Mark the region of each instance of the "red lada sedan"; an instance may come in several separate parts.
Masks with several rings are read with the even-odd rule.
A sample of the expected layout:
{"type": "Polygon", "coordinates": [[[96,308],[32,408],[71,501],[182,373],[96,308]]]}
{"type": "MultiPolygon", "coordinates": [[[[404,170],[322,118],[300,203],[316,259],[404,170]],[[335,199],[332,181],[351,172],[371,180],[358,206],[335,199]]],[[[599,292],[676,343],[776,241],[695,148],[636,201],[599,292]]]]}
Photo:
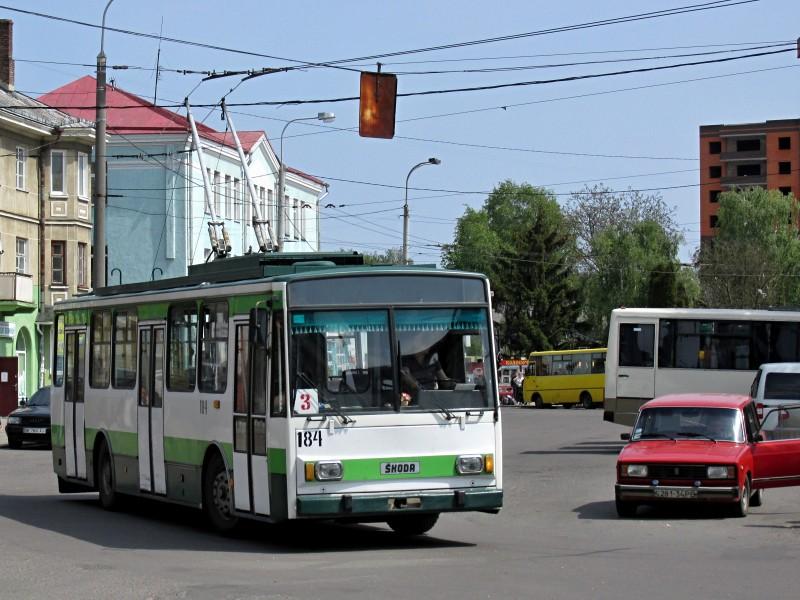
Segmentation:
{"type": "Polygon", "coordinates": [[[753,401],[749,396],[718,394],[679,394],[660,397],[643,404],[631,433],[621,435],[622,439],[630,441],[619,454],[617,465],[616,506],[619,517],[635,516],[638,506],[664,501],[699,502],[715,502],[729,505],[731,514],[742,517],[746,515],[751,505],[760,506],[764,488],[800,485],[800,432],[783,428],[782,423],[793,422],[800,414],[800,405],[785,406],[765,412],[763,422],[759,421],[753,401]]]}

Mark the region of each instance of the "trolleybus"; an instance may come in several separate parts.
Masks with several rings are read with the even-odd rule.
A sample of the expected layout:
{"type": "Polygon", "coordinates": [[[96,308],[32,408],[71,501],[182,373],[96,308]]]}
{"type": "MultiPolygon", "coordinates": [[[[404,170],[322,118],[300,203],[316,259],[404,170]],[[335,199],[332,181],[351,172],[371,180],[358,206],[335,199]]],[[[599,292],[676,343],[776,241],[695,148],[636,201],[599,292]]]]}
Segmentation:
{"type": "Polygon", "coordinates": [[[569,408],[578,404],[589,410],[603,401],[606,348],[539,351],[530,353],[526,377],[523,384],[523,397],[526,403],[530,403],[538,408],[549,407],[556,404],[569,408]]]}
{"type": "Polygon", "coordinates": [[[606,368],[604,420],[632,426],[641,405],[646,401],[664,394],[691,392],[720,392],[748,394],[759,365],[771,362],[800,362],[800,312],[775,310],[621,308],[613,310],[610,320],[606,368]]]}
{"type": "Polygon", "coordinates": [[[335,253],[322,257],[305,254],[249,255],[191,267],[187,277],[107,288],[57,304],[53,364],[64,366],[54,374],[52,397],[53,464],[61,493],[98,489],[101,505],[111,509],[124,493],[202,508],[215,528],[228,531],[242,518],[270,520],[331,519],[386,523],[405,535],[425,533],[442,512],[477,511],[496,513],[502,507],[502,445],[488,279],[481,275],[419,267],[365,267],[361,255],[335,253]],[[423,354],[435,357],[448,379],[404,389],[406,357],[423,354]],[[483,357],[484,375],[478,380],[467,371],[475,356],[483,357]]]}

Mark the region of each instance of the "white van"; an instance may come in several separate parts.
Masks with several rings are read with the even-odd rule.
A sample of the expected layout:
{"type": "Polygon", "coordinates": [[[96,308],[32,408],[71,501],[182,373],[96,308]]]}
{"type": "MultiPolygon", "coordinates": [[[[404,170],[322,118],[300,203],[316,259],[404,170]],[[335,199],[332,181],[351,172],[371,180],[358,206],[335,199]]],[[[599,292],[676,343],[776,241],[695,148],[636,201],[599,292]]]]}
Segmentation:
{"type": "Polygon", "coordinates": [[[800,405],[800,363],[765,363],[760,366],[751,387],[750,394],[755,402],[758,416],[763,421],[762,430],[766,433],[771,432],[774,437],[800,437],[800,423],[794,414],[798,411],[789,411],[773,410],[785,406],[793,406],[800,405]]]}

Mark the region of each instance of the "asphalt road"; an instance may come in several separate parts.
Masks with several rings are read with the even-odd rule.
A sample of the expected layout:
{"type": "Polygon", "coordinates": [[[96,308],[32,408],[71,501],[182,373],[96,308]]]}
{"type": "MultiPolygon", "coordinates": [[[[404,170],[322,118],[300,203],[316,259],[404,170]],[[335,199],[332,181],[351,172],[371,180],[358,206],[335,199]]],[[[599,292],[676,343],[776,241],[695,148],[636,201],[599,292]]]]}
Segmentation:
{"type": "Polygon", "coordinates": [[[254,525],[230,539],[208,532],[200,514],[154,502],[138,503],[114,514],[100,510],[94,494],[58,496],[48,450],[10,450],[0,438],[0,598],[187,598],[191,599],[388,598],[534,598],[538,599],[629,598],[795,598],[800,596],[800,489],[769,490],[763,507],[752,509],[747,519],[723,518],[714,510],[643,510],[637,519],[618,520],[613,503],[614,466],[622,428],[602,422],[600,410],[538,410],[504,407],[505,508],[500,515],[444,515],[429,535],[406,542],[381,525],[348,526],[317,524],[283,527],[254,525]]]}

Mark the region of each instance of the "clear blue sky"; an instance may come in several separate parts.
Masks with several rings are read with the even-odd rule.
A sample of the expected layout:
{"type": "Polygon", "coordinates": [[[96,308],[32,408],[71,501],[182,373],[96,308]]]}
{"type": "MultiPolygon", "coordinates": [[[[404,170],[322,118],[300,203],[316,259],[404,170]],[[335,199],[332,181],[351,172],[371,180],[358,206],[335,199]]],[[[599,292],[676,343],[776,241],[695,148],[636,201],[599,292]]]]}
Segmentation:
{"type": "MultiPolygon", "coordinates": [[[[401,246],[403,189],[406,174],[413,165],[435,155],[443,165],[421,168],[412,175],[411,187],[486,193],[504,179],[545,186],[562,195],[581,188],[583,181],[604,182],[616,188],[688,187],[662,191],[686,234],[680,257],[686,261],[699,241],[698,125],[800,117],[800,60],[791,52],[772,56],[661,71],[489,91],[399,98],[395,140],[373,140],[357,136],[358,102],[235,109],[238,129],[264,129],[275,145],[286,120],[332,110],[338,118],[329,128],[293,123],[283,140],[286,163],[330,181],[332,209],[322,209],[323,249],[354,248],[373,252],[401,246]],[[566,97],[778,67],[783,69],[572,99],[566,97]],[[534,152],[529,150],[673,158],[663,159],[589,157],[534,152]],[[348,183],[337,179],[393,185],[397,188],[348,183]]],[[[312,2],[303,0],[281,3],[252,0],[114,0],[106,25],[158,35],[163,18],[163,35],[313,63],[511,35],[699,3],[704,0],[644,1],[595,0],[460,2],[312,2]]],[[[731,50],[711,45],[793,41],[800,35],[800,3],[796,0],[763,0],[726,8],[384,59],[384,71],[438,71],[541,65],[731,50]],[[660,50],[679,46],[699,46],[695,48],[660,50]]],[[[95,71],[90,67],[24,62],[49,61],[94,64],[99,47],[99,30],[0,9],[0,17],[15,20],[16,89],[35,96],[95,71]]],[[[399,75],[399,93],[556,78],[734,56],[726,54],[495,72],[399,75]]],[[[229,103],[358,96],[358,73],[331,69],[308,69],[262,77],[240,85],[228,98],[229,103]]],[[[417,262],[437,261],[440,253],[433,245],[451,241],[455,222],[466,206],[481,207],[487,193],[449,195],[412,189],[410,256],[417,262]]],[[[294,63],[164,42],[161,47],[161,66],[176,69],[223,70],[286,66],[294,63]]],[[[158,41],[108,31],[105,44],[109,64],[154,68],[158,41]]],[[[106,1],[0,0],[0,4],[99,24],[106,1]]],[[[164,72],[158,86],[158,103],[181,102],[201,78],[164,72]]],[[[118,86],[152,100],[154,88],[153,70],[110,71],[118,86]]],[[[215,102],[239,81],[232,78],[201,84],[190,97],[195,104],[215,102]]],[[[224,128],[217,111],[205,121],[214,128],[224,128]]],[[[374,60],[351,64],[355,69],[374,70],[374,60]]]]}

